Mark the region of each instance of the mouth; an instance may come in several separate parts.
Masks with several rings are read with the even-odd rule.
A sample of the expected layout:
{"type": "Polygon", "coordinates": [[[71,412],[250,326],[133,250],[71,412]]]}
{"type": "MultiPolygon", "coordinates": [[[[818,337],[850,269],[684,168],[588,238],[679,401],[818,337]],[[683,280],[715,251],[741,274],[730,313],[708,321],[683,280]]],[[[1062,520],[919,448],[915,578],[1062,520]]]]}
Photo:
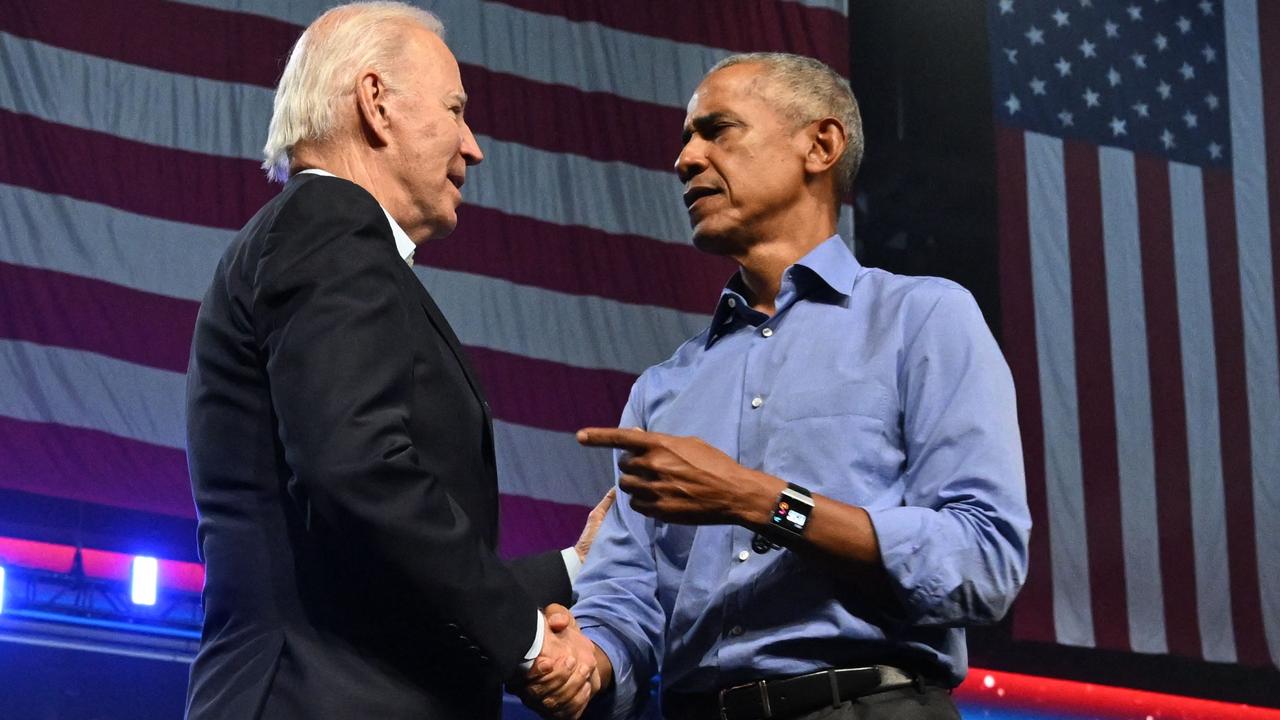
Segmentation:
{"type": "Polygon", "coordinates": [[[447,176],[448,180],[454,185],[454,187],[460,190],[465,182],[465,176],[462,174],[449,173],[447,176]]]}
{"type": "Polygon", "coordinates": [[[692,210],[694,206],[700,199],[721,193],[722,191],[715,188],[704,186],[689,187],[683,194],[683,200],[687,209],[692,210]]]}

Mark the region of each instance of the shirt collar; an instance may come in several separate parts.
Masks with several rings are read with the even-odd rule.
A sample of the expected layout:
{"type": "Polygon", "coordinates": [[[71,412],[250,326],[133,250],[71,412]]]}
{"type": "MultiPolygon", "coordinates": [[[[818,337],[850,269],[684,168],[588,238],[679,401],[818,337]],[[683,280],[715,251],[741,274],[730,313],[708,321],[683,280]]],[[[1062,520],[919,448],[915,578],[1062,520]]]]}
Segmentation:
{"type": "MultiPolygon", "coordinates": [[[[836,233],[817,246],[784,271],[775,305],[777,315],[801,299],[823,294],[822,289],[843,299],[849,297],[855,280],[861,266],[841,236],[836,233]]],[[[746,300],[740,274],[735,273],[725,285],[713,316],[706,347],[710,347],[718,338],[735,328],[743,321],[757,326],[768,320],[768,316],[753,309],[746,300]]]]}
{"type": "MultiPolygon", "coordinates": [[[[402,228],[385,208],[379,205],[390,225],[399,256],[406,262],[412,264],[416,246],[402,228]]],[[[318,168],[309,168],[299,172],[298,174],[310,174],[328,177],[339,177],[329,172],[318,168]]]]}

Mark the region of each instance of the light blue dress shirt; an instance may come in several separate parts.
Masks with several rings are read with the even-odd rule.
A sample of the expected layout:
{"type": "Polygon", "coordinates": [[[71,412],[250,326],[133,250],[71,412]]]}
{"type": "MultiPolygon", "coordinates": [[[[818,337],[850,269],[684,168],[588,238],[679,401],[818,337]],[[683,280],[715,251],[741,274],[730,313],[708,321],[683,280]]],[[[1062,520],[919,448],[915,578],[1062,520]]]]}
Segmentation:
{"type": "Polygon", "coordinates": [[[994,622],[1003,615],[1025,579],[1029,522],[1012,380],[1006,364],[970,293],[948,280],[900,276],[861,266],[839,236],[831,237],[785,271],[773,317],[752,310],[734,279],[723,291],[710,327],[637,379],[619,425],[701,438],[740,462],[831,498],[868,510],[899,605],[887,613],[831,577],[830,567],[791,551],[751,552],[752,531],[736,526],[687,526],[654,521],[633,511],[624,493],[609,513],[575,585],[574,616],[614,664],[615,690],[599,698],[595,710],[626,718],[659,668],[666,691],[702,692],[756,679],[878,662],[914,666],[957,684],[968,670],[963,625],[994,622]]]}

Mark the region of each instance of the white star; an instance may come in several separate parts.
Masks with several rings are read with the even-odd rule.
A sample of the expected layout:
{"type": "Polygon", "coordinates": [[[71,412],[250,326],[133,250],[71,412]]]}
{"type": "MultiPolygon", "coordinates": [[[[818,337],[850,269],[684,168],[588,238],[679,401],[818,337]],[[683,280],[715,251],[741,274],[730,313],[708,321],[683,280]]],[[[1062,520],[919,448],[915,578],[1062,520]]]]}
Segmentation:
{"type": "Polygon", "coordinates": [[[1211,111],[1217,109],[1219,105],[1219,99],[1215,94],[1211,93],[1204,98],[1206,104],[1211,111]]]}
{"type": "Polygon", "coordinates": [[[1162,99],[1168,100],[1171,94],[1171,86],[1162,79],[1156,89],[1162,99]]]}
{"type": "Polygon", "coordinates": [[[1108,81],[1111,87],[1115,87],[1121,84],[1121,75],[1116,71],[1114,67],[1111,67],[1107,74],[1108,81]]]}
{"type": "Polygon", "coordinates": [[[1149,117],[1149,107],[1147,103],[1140,102],[1133,105],[1132,107],[1139,117],[1144,118],[1149,117]]]}
{"type": "Polygon", "coordinates": [[[1221,155],[1222,147],[1215,142],[1211,142],[1208,147],[1208,150],[1212,159],[1220,159],[1221,155]]]}
{"type": "Polygon", "coordinates": [[[1168,41],[1166,37],[1162,33],[1158,33],[1154,38],[1154,43],[1158,49],[1158,50],[1162,51],[1166,50],[1168,45],[1168,41]]]}
{"type": "Polygon", "coordinates": [[[1074,126],[1073,118],[1073,114],[1064,109],[1057,116],[1063,127],[1074,126]]]}
{"type": "Polygon", "coordinates": [[[1195,76],[1194,68],[1187,63],[1185,61],[1179,70],[1179,73],[1183,76],[1184,80],[1192,80],[1195,76]]]}
{"type": "Polygon", "coordinates": [[[1020,110],[1021,104],[1018,98],[1013,93],[1009,97],[1003,104],[1008,108],[1010,116],[1014,114],[1020,110]]]}
{"type": "Polygon", "coordinates": [[[1011,14],[1013,11],[1013,0],[1000,0],[999,5],[1000,14],[1011,14]]]}
{"type": "Polygon", "coordinates": [[[1034,95],[1046,95],[1045,82],[1037,77],[1033,77],[1029,83],[1029,85],[1034,95]]]}
{"type": "Polygon", "coordinates": [[[1087,58],[1096,57],[1096,45],[1087,39],[1082,41],[1079,47],[1084,57],[1087,58]]]}
{"type": "Polygon", "coordinates": [[[1082,8],[1088,7],[1092,7],[1092,0],[1079,0],[1082,8]]]}
{"type": "Polygon", "coordinates": [[[1117,137],[1121,135],[1127,134],[1126,127],[1126,121],[1125,121],[1113,116],[1113,117],[1109,124],[1113,133],[1113,137],[1117,137]]]}
{"type": "Polygon", "coordinates": [[[1059,8],[1053,13],[1052,17],[1059,28],[1060,27],[1064,27],[1069,25],[1069,13],[1065,12],[1059,8]]]}
{"type": "Polygon", "coordinates": [[[1104,24],[1105,35],[1110,38],[1116,38],[1119,36],[1118,29],[1119,26],[1109,19],[1104,24]]]}
{"type": "Polygon", "coordinates": [[[1100,105],[1099,98],[1101,96],[1090,88],[1086,88],[1086,90],[1082,96],[1086,104],[1086,107],[1096,107],[1100,105]]]}
{"type": "Polygon", "coordinates": [[[1192,129],[1198,127],[1198,119],[1196,115],[1189,110],[1182,116],[1182,118],[1188,129],[1192,129]]]}
{"type": "Polygon", "coordinates": [[[1032,46],[1044,44],[1043,35],[1043,31],[1032,25],[1028,31],[1024,34],[1028,39],[1032,46]]]}
{"type": "Polygon", "coordinates": [[[1008,60],[1011,64],[1017,64],[1017,58],[1018,50],[1014,49],[1004,48],[1003,51],[1007,56],[1008,60]]]}
{"type": "Polygon", "coordinates": [[[1144,69],[1147,67],[1145,54],[1137,53],[1136,52],[1130,56],[1135,66],[1140,69],[1144,69]]]}
{"type": "Polygon", "coordinates": [[[1202,12],[1206,16],[1211,16],[1214,14],[1213,5],[1209,0],[1202,0],[1198,6],[1202,12]]]}
{"type": "Polygon", "coordinates": [[[1166,127],[1160,137],[1160,139],[1166,150],[1176,147],[1175,138],[1174,134],[1170,132],[1166,127]]]}
{"type": "Polygon", "coordinates": [[[1070,76],[1072,64],[1064,58],[1060,57],[1058,61],[1054,65],[1059,72],[1061,77],[1070,76]]]}
{"type": "Polygon", "coordinates": [[[1206,46],[1202,49],[1201,53],[1205,58],[1207,64],[1213,64],[1216,60],[1216,50],[1211,46],[1206,44],[1206,46]]]}
{"type": "Polygon", "coordinates": [[[1131,5],[1126,9],[1132,21],[1142,21],[1142,8],[1136,5],[1131,5]]]}
{"type": "Polygon", "coordinates": [[[1179,16],[1175,24],[1182,34],[1188,34],[1191,29],[1191,24],[1190,20],[1183,16],[1179,16]]]}

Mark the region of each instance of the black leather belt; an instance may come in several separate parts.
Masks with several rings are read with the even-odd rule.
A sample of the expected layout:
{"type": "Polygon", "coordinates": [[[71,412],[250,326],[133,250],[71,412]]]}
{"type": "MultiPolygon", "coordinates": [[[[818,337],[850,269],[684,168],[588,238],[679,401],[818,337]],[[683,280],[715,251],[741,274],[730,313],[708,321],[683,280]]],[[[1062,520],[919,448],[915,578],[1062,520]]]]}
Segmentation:
{"type": "Polygon", "coordinates": [[[717,718],[721,720],[766,720],[772,717],[781,720],[813,712],[824,707],[836,707],[845,701],[872,694],[912,686],[923,687],[923,681],[919,676],[891,666],[877,665],[868,667],[833,669],[783,679],[758,681],[725,689],[718,692],[695,694],[669,693],[663,700],[663,714],[672,719],[717,718]]]}

